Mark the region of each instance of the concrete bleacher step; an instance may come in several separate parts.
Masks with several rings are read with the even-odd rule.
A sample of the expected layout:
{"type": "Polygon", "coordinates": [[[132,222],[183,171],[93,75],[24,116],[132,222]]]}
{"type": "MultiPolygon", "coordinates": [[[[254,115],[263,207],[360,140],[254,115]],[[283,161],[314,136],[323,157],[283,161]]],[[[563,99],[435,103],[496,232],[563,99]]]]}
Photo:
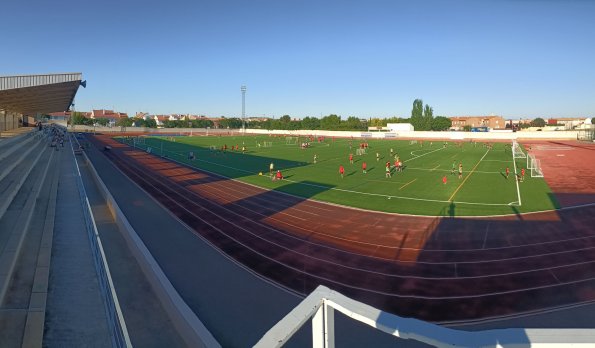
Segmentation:
{"type": "Polygon", "coordinates": [[[0,313],[0,320],[19,320],[19,323],[13,323],[13,330],[10,334],[13,340],[17,341],[22,338],[21,347],[41,347],[42,343],[47,295],[51,252],[59,171],[59,161],[61,153],[52,152],[48,160],[47,169],[43,168],[44,164],[40,163],[40,168],[35,172],[41,172],[35,183],[42,182],[31,196],[36,197],[34,205],[31,212],[19,220],[20,225],[15,227],[13,233],[20,233],[21,243],[20,250],[13,260],[14,264],[12,273],[3,299],[0,308],[9,309],[14,313],[3,317],[0,313]],[[18,315],[13,314],[18,311],[18,315]]]}
{"type": "MultiPolygon", "coordinates": [[[[3,242],[0,246],[0,304],[3,303],[4,297],[6,293],[23,241],[30,224],[40,192],[41,192],[54,155],[54,151],[39,151],[42,159],[35,162],[31,169],[35,168],[36,170],[29,170],[26,179],[29,179],[27,187],[20,187],[21,194],[26,196],[25,204],[17,209],[19,213],[12,215],[13,222],[11,230],[6,231],[2,231],[1,240],[3,242]],[[41,155],[46,154],[46,157],[41,155]]],[[[2,221],[2,224],[9,225],[6,221],[2,221]]]]}
{"type": "Polygon", "coordinates": [[[41,142],[32,147],[37,150],[30,156],[25,156],[19,166],[14,167],[10,172],[6,174],[0,182],[0,218],[2,218],[15,197],[29,176],[29,175],[39,160],[46,151],[48,149],[43,142],[41,142]]]}
{"type": "Polygon", "coordinates": [[[43,147],[41,158],[35,163],[34,167],[5,216],[0,219],[0,339],[1,346],[41,347],[41,338],[43,334],[43,318],[45,314],[45,301],[47,290],[47,276],[49,272],[49,259],[52,241],[46,237],[48,230],[53,230],[53,212],[51,207],[55,205],[58,178],[56,158],[60,154],[43,147]],[[25,338],[25,333],[30,336],[25,338]]]}
{"type": "Polygon", "coordinates": [[[32,135],[36,133],[33,128],[24,128],[14,132],[1,132],[0,143],[0,153],[13,144],[20,141],[26,137],[32,135]]]}
{"type": "Polygon", "coordinates": [[[40,138],[36,137],[28,137],[26,141],[21,142],[17,145],[12,147],[6,151],[3,150],[0,154],[0,181],[13,170],[26,158],[27,158],[40,142],[40,138]],[[28,144],[28,146],[21,151],[16,151],[24,146],[28,144]]]}
{"type": "Polygon", "coordinates": [[[16,139],[21,141],[16,141],[16,140],[7,145],[3,146],[0,150],[0,162],[4,160],[11,155],[24,146],[33,141],[37,138],[36,137],[28,135],[29,136],[25,136],[21,139],[22,138],[16,139]]]}

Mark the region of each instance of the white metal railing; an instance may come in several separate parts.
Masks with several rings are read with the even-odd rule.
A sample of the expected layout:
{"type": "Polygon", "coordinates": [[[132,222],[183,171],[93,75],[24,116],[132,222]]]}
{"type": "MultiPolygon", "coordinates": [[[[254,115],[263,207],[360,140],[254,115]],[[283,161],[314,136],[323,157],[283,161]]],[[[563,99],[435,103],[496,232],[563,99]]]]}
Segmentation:
{"type": "Polygon", "coordinates": [[[391,335],[403,339],[410,339],[438,347],[534,347],[538,348],[569,347],[595,347],[595,329],[526,329],[520,328],[477,331],[464,331],[447,328],[419,320],[401,317],[385,312],[363,303],[349,298],[324,286],[320,286],[297,306],[263,336],[254,347],[260,348],[277,347],[282,347],[303,324],[312,319],[312,347],[321,348],[333,348],[335,339],[334,316],[335,309],[352,319],[359,321],[391,335]]]}
{"type": "MultiPolygon", "coordinates": [[[[84,186],[76,158],[74,158],[77,171],[77,184],[81,201],[84,205],[83,210],[86,227],[91,246],[101,292],[106,310],[108,323],[113,346],[120,348],[131,348],[132,346],[125,321],[122,313],[106,259],[100,236],[99,236],[93,215],[84,186]]],[[[71,135],[71,148],[74,157],[74,141],[80,146],[75,136],[71,135]]]]}

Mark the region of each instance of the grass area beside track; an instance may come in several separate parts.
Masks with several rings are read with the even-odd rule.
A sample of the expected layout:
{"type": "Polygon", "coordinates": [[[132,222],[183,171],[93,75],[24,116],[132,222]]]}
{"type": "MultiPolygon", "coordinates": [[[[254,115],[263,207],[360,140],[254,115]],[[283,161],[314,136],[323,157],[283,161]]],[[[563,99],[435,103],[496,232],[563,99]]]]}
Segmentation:
{"type": "MultiPolygon", "coordinates": [[[[408,140],[389,140],[333,139],[328,137],[319,143],[315,138],[305,150],[298,145],[310,139],[303,137],[289,144],[286,137],[252,136],[241,136],[143,137],[142,142],[134,141],[136,147],[146,150],[150,146],[154,155],[167,157],[191,166],[262,187],[305,197],[364,209],[407,214],[437,216],[482,216],[521,213],[554,209],[558,207],[557,201],[543,178],[532,178],[527,169],[524,182],[516,183],[513,161],[510,144],[494,143],[491,149],[480,143],[448,141],[445,147],[443,141],[412,142],[408,140]],[[406,168],[401,172],[392,171],[392,178],[385,177],[385,163],[389,161],[394,164],[397,153],[406,168]],[[285,179],[281,181],[273,181],[269,175],[269,166],[272,161],[275,170],[281,170],[285,179]],[[363,140],[370,144],[366,154],[357,155],[357,149],[363,140]],[[453,162],[457,168],[460,162],[463,167],[463,178],[451,173],[453,162]],[[344,179],[339,174],[340,164],[346,169],[344,179]],[[361,172],[364,160],[367,164],[367,174],[361,172]],[[193,152],[196,158],[188,160],[188,152],[193,152]],[[355,163],[349,164],[349,156],[352,152],[355,163]],[[509,179],[505,175],[506,166],[510,169],[509,179]],[[318,163],[312,163],[316,153],[318,163]],[[240,150],[230,150],[237,145],[240,150]],[[227,144],[227,151],[220,150],[227,144]],[[262,146],[269,141],[270,147],[262,146]],[[240,151],[244,145],[246,152],[240,151]],[[380,156],[377,162],[376,153],[380,156]],[[443,183],[445,175],[447,182],[443,183]]],[[[518,172],[527,165],[524,159],[517,159],[516,166],[518,172]]],[[[117,138],[131,145],[134,138],[117,138]]]]}

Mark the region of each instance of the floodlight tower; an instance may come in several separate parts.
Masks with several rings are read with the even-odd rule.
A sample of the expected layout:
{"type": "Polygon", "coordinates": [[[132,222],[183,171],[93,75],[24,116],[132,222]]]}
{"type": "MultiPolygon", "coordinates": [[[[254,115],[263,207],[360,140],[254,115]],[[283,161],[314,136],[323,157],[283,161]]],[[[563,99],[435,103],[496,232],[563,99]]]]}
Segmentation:
{"type": "Polygon", "coordinates": [[[242,98],[242,128],[244,135],[245,133],[245,100],[246,86],[242,85],[244,86],[241,86],[242,98]]]}

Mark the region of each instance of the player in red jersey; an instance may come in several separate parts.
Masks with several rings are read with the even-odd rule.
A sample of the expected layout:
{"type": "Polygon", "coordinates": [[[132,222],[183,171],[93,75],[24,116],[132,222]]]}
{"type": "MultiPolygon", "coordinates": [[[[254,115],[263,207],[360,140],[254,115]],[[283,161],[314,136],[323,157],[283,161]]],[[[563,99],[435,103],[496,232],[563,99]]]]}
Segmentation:
{"type": "Polygon", "coordinates": [[[283,176],[280,170],[278,170],[275,177],[275,180],[282,180],[283,178],[283,176]]]}
{"type": "Polygon", "coordinates": [[[525,172],[525,168],[522,168],[521,171],[520,181],[523,182],[524,180],[525,172]]]}
{"type": "Polygon", "coordinates": [[[339,172],[341,176],[342,179],[344,177],[344,173],[345,171],[343,166],[341,164],[339,168],[339,172]]]}

